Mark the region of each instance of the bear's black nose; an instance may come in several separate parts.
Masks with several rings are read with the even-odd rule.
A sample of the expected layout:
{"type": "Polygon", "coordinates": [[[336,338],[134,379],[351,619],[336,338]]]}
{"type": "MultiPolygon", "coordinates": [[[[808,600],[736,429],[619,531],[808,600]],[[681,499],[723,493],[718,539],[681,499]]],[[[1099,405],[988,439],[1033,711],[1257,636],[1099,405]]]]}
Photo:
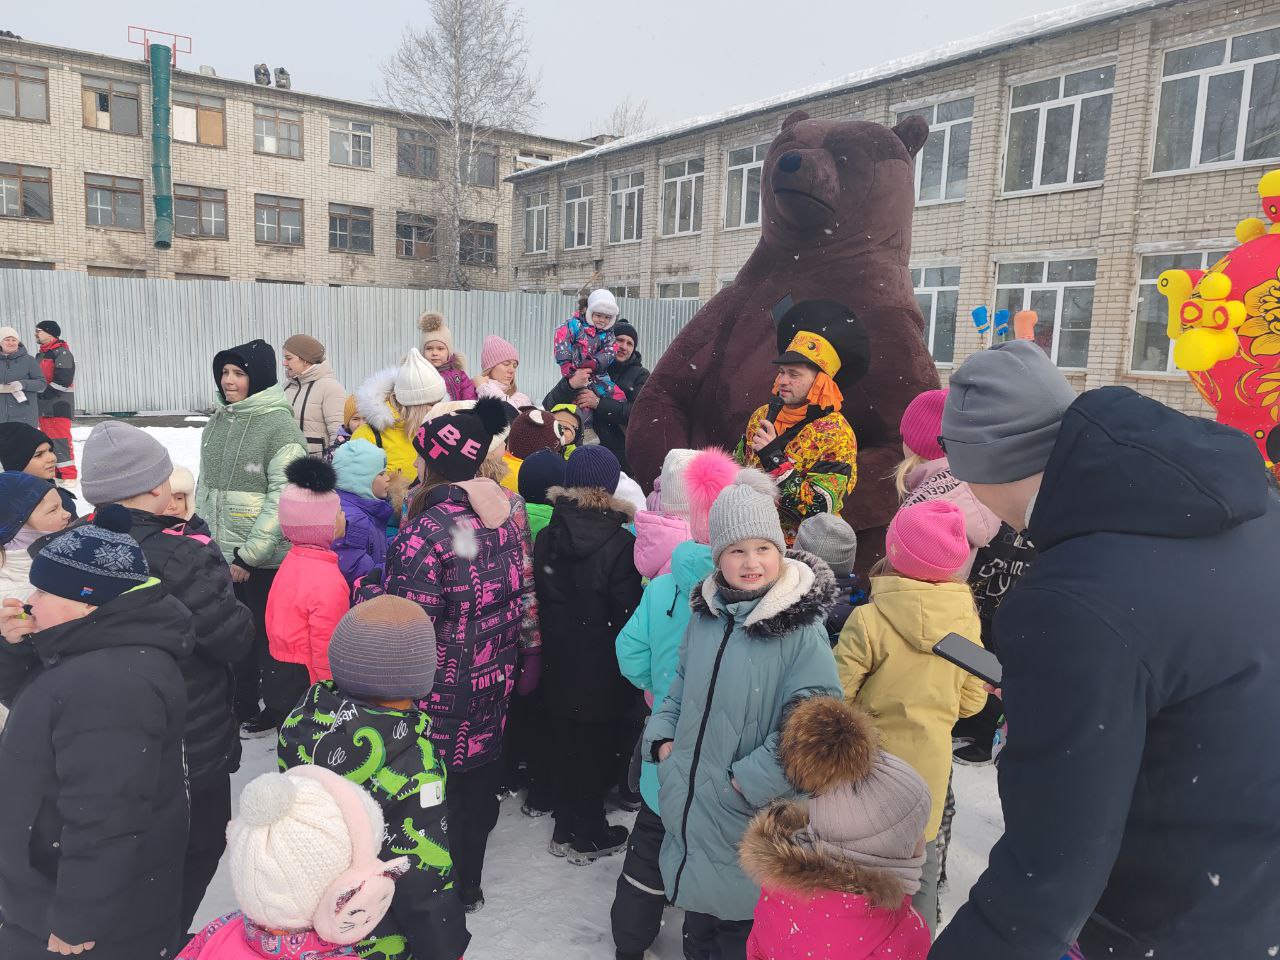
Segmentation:
{"type": "Polygon", "coordinates": [[[802,161],[800,154],[793,152],[784,155],[778,162],[779,169],[787,173],[794,173],[800,168],[802,161]]]}

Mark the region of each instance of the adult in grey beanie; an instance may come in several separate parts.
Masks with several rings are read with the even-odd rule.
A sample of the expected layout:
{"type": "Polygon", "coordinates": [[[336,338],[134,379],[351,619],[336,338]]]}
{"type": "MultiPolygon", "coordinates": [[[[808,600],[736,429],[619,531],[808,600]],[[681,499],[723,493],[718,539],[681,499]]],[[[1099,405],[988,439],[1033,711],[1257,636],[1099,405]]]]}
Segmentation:
{"type": "Polygon", "coordinates": [[[81,459],[81,491],[86,500],[95,506],[117,503],[161,487],[168,482],[174,467],[167,450],[160,442],[143,430],[118,420],[107,420],[94,427],[84,446],[81,459]]]}
{"type": "Polygon", "coordinates": [[[827,563],[836,577],[844,577],[852,573],[857,550],[857,536],[849,524],[837,514],[820,513],[808,517],[800,523],[794,543],[794,548],[812,553],[827,563]]]}
{"type": "Polygon", "coordinates": [[[952,374],[942,420],[942,442],[953,475],[966,483],[991,485],[1017,482],[1044,472],[1056,442],[1063,415],[1076,399],[1076,393],[1042,348],[1030,341],[1016,339],[973,354],[952,374]]]}
{"type": "Polygon", "coordinates": [[[708,523],[713,560],[717,565],[722,552],[735,542],[751,539],[763,539],[773,542],[781,554],[786,554],[786,545],[775,499],[763,493],[754,486],[737,480],[718,495],[710,509],[708,523]]]}
{"type": "Polygon", "coordinates": [[[331,673],[338,689],[349,695],[380,700],[423,699],[433,690],[437,663],[436,638],[432,621],[419,604],[401,597],[384,595],[358,605],[346,613],[333,630],[328,651],[331,673]]]}

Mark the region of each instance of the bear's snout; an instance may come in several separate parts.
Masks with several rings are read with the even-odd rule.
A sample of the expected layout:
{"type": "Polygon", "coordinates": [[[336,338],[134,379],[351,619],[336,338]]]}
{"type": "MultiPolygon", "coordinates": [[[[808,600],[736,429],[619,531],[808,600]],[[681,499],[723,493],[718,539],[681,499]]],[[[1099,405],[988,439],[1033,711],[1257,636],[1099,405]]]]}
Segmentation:
{"type": "Polygon", "coordinates": [[[802,164],[802,158],[799,153],[793,152],[789,152],[779,159],[778,165],[779,169],[786,173],[794,173],[799,170],[802,164]]]}

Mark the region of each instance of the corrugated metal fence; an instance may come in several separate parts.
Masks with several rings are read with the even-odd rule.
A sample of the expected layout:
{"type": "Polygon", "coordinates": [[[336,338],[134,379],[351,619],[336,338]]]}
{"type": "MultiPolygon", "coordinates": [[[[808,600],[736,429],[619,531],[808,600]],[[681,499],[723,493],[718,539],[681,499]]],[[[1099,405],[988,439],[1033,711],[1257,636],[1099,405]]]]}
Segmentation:
{"type": "MultiPolygon", "coordinates": [[[[493,332],[515,344],[522,358],[516,383],[537,402],[560,376],[552,358],[552,333],[576,307],[571,297],[533,294],[351,287],[294,286],[245,282],[96,278],[80,272],[0,270],[0,324],[15,326],[34,353],[34,323],[47,319],[57,320],[77,360],[76,405],[85,413],[133,411],[176,412],[208,409],[213,398],[212,358],[218,350],[260,337],[277,347],[293,333],[306,333],[323,342],[339,380],[351,391],[370,373],[397,362],[409,348],[420,345],[419,314],[432,308],[444,314],[471,373],[476,374],[482,339],[493,332]]],[[[622,314],[638,328],[641,352],[650,368],[699,306],[695,300],[622,300],[622,314]]]]}

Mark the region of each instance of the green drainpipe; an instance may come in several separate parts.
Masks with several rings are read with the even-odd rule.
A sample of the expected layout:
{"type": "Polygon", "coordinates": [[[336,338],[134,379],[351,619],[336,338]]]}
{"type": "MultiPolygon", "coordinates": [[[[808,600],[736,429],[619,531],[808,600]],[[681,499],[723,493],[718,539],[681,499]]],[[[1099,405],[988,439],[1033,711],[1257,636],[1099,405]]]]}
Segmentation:
{"type": "Polygon", "coordinates": [[[171,249],[174,224],[172,177],[170,158],[170,108],[171,48],[162,44],[150,44],[149,52],[152,86],[152,149],[153,195],[155,210],[155,247],[164,250],[171,249]]]}

